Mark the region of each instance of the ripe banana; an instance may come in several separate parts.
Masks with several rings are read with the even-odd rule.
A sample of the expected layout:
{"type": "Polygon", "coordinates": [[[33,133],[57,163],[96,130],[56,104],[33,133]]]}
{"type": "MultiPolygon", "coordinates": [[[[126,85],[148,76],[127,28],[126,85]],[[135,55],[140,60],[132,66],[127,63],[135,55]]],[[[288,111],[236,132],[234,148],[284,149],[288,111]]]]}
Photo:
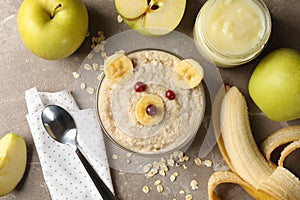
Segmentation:
{"type": "Polygon", "coordinates": [[[143,125],[155,125],[162,121],[162,120],[164,116],[164,105],[163,101],[158,95],[152,94],[145,94],[145,95],[141,97],[141,98],[136,105],[135,112],[135,114],[137,121],[143,125]],[[152,105],[156,106],[157,110],[155,115],[153,116],[148,115],[146,111],[147,106],[150,106],[148,105],[152,105]]]}
{"type": "Polygon", "coordinates": [[[196,61],[192,59],[185,59],[181,61],[174,67],[174,72],[172,75],[177,86],[183,89],[190,89],[195,87],[200,84],[204,76],[204,71],[201,65],[196,61]]]}
{"type": "Polygon", "coordinates": [[[104,63],[104,72],[107,78],[113,81],[120,81],[122,78],[123,80],[123,81],[131,79],[133,75],[133,64],[130,58],[129,58],[123,53],[117,52],[119,53],[116,53],[107,58],[104,63]]]}
{"type": "MultiPolygon", "coordinates": [[[[220,199],[214,191],[217,186],[222,183],[233,183],[238,184],[246,190],[251,195],[256,199],[266,200],[267,199],[286,199],[284,200],[300,199],[300,181],[296,176],[282,166],[275,167],[268,163],[259,150],[252,135],[248,114],[247,107],[245,99],[239,90],[235,87],[231,87],[226,93],[224,98],[218,104],[214,104],[214,106],[220,106],[218,114],[218,109],[213,110],[213,121],[215,133],[222,132],[217,144],[225,160],[228,164],[232,172],[220,171],[213,174],[209,179],[208,186],[209,199],[213,200],[220,199]]],[[[219,91],[224,91],[224,89],[219,91]]]]}

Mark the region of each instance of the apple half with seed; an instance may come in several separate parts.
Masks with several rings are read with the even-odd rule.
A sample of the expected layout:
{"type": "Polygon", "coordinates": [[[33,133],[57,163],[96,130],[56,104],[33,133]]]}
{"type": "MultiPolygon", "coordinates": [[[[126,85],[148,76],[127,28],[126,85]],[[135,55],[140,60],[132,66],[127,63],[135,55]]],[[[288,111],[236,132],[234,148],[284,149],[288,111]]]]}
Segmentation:
{"type": "Polygon", "coordinates": [[[23,138],[16,134],[10,133],[2,137],[0,141],[0,196],[4,196],[11,192],[17,185],[23,177],[26,168],[27,160],[27,151],[26,144],[23,138]]]}
{"type": "Polygon", "coordinates": [[[133,29],[142,34],[148,36],[153,36],[166,35],[172,31],[178,26],[182,19],[185,11],[186,4],[186,0],[130,0],[132,1],[124,0],[115,0],[115,5],[118,12],[122,17],[125,23],[133,29]]]}

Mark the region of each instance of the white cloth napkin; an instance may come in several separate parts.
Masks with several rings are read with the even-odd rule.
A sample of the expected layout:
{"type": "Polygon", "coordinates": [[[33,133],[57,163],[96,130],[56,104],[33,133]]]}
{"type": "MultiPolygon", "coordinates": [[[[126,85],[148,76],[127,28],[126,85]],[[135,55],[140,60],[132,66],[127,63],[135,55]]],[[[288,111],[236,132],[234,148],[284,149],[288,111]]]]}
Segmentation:
{"type": "Polygon", "coordinates": [[[111,179],[103,137],[101,130],[97,122],[96,112],[92,109],[79,110],[71,94],[66,91],[62,91],[54,93],[38,92],[35,87],[25,91],[25,97],[28,110],[27,119],[39,157],[45,181],[48,187],[51,196],[53,200],[60,200],[64,199],[75,200],[98,200],[102,198],[74,150],[69,146],[58,142],[54,140],[48,135],[43,126],[41,119],[41,111],[46,105],[53,104],[59,105],[69,111],[74,118],[76,124],[78,129],[78,143],[80,148],[99,175],[109,188],[113,191],[111,179]]]}

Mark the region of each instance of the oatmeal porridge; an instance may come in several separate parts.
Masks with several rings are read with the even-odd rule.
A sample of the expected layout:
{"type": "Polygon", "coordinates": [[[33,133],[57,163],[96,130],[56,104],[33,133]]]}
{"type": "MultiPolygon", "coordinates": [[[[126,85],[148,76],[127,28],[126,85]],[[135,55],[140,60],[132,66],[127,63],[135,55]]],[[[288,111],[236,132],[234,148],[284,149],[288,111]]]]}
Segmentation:
{"type": "MultiPolygon", "coordinates": [[[[189,89],[184,89],[178,87],[177,80],[174,76],[174,67],[182,60],[173,55],[162,51],[154,50],[143,50],[129,54],[128,57],[132,64],[132,73],[121,83],[111,80],[107,76],[103,78],[98,94],[98,112],[102,126],[108,136],[115,142],[121,146],[131,151],[144,154],[161,153],[170,151],[176,148],[181,147],[194,137],[200,125],[204,115],[205,109],[205,96],[203,87],[201,83],[194,87],[189,89]]],[[[114,66],[113,72],[120,68],[120,62],[114,66]]],[[[122,63],[129,62],[124,60],[122,63]]]]}

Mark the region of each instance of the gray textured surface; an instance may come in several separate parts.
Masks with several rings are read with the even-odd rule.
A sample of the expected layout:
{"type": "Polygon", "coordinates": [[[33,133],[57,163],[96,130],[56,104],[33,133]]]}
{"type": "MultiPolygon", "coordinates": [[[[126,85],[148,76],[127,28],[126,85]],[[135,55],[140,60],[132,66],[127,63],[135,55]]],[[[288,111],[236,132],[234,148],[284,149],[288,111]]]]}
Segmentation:
{"type": "MultiPolygon", "coordinates": [[[[8,132],[14,132],[23,136],[27,142],[28,150],[28,163],[26,173],[22,181],[12,193],[0,199],[37,200],[46,200],[51,199],[44,181],[38,158],[25,116],[27,112],[24,96],[24,90],[35,87],[42,91],[56,91],[64,89],[72,90],[74,81],[71,72],[77,71],[90,49],[91,37],[87,38],[78,51],[69,58],[57,61],[46,61],[35,56],[28,51],[22,43],[18,35],[16,23],[16,16],[22,0],[1,0],[0,7],[0,111],[0,137],[8,132]]],[[[251,116],[251,122],[255,133],[255,137],[258,143],[274,130],[281,126],[276,123],[263,119],[249,97],[247,90],[247,84],[254,67],[265,54],[278,47],[291,47],[300,50],[300,42],[299,38],[300,32],[300,0],[265,0],[272,16],[273,24],[272,35],[268,46],[258,58],[244,66],[232,69],[222,69],[221,72],[225,82],[238,86],[248,99],[251,116]]],[[[191,178],[196,178],[200,184],[199,190],[191,192],[197,199],[206,199],[206,186],[207,176],[211,173],[213,169],[195,167],[182,172],[184,178],[174,184],[167,183],[164,194],[158,194],[153,186],[154,179],[146,179],[144,175],[120,173],[112,170],[115,190],[119,198],[124,200],[151,199],[171,199],[176,196],[180,199],[184,199],[178,192],[180,188],[188,189],[191,178]],[[141,186],[147,183],[151,186],[152,191],[146,195],[141,192],[141,186]],[[206,177],[199,177],[199,169],[203,175],[207,173],[206,177]]],[[[107,38],[129,28],[125,25],[117,23],[117,13],[115,9],[113,0],[85,0],[89,13],[91,35],[95,35],[99,30],[103,30],[107,38]]],[[[191,36],[195,18],[204,1],[188,0],[185,16],[177,30],[191,36]]],[[[236,195],[236,189],[230,186],[221,189],[225,191],[225,195],[230,191],[236,195]]],[[[218,156],[218,149],[215,154],[209,156],[218,156]]],[[[299,159],[299,154],[295,156],[299,159]]]]}

